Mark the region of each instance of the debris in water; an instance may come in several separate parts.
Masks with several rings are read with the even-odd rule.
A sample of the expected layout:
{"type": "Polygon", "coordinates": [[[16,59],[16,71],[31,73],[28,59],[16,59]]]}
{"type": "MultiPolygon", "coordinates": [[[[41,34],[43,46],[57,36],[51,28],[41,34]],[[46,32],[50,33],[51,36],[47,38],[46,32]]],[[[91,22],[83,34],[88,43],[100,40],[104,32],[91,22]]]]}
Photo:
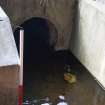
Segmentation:
{"type": "Polygon", "coordinates": [[[61,100],[65,100],[65,97],[62,95],[60,95],[59,98],[61,100]]]}
{"type": "Polygon", "coordinates": [[[65,101],[65,97],[62,95],[61,95],[57,98],[59,98],[59,103],[58,101],[57,105],[67,105],[69,104],[65,101]]]}
{"type": "Polygon", "coordinates": [[[23,101],[23,105],[31,105],[31,102],[27,100],[24,102],[23,101]]]}
{"type": "Polygon", "coordinates": [[[50,103],[50,101],[49,97],[47,97],[43,99],[39,99],[29,100],[25,100],[23,103],[23,105],[33,105],[41,103],[39,104],[43,105],[50,105],[53,103],[50,103]],[[43,103],[44,103],[45,104],[43,104],[43,103]]]}
{"type": "Polygon", "coordinates": [[[65,65],[66,73],[64,73],[64,80],[68,81],[70,83],[74,83],[78,80],[76,80],[76,76],[74,74],[70,73],[71,69],[70,70],[70,65],[65,65]]]}
{"type": "Polygon", "coordinates": [[[70,83],[75,83],[76,81],[76,76],[70,73],[64,73],[64,79],[70,83]]]}
{"type": "Polygon", "coordinates": [[[70,65],[65,64],[64,70],[65,69],[68,73],[69,71],[70,73],[71,69],[70,65]]]}
{"type": "Polygon", "coordinates": [[[42,103],[44,104],[40,104],[43,105],[52,105],[52,103],[42,103]]]}

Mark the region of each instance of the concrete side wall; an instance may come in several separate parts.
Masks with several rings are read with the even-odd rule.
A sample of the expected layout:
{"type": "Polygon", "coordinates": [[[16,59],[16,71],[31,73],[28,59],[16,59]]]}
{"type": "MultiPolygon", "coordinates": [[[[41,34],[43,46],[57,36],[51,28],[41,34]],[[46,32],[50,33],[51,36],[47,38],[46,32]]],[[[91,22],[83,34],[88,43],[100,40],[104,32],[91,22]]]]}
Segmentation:
{"type": "Polygon", "coordinates": [[[11,65],[19,64],[19,60],[18,53],[16,48],[15,41],[13,37],[13,33],[12,30],[8,16],[7,16],[1,7],[0,8],[0,66],[4,66],[11,65]]]}
{"type": "Polygon", "coordinates": [[[19,68],[17,65],[13,65],[13,66],[0,67],[0,105],[17,105],[18,97],[18,80],[19,70],[18,72],[19,68]]]}
{"type": "Polygon", "coordinates": [[[76,21],[76,31],[74,35],[73,33],[70,44],[70,48],[72,52],[80,61],[90,72],[93,76],[97,78],[100,83],[105,87],[105,4],[99,3],[99,0],[98,2],[90,0],[80,0],[78,8],[78,19],[76,21]]]}
{"type": "Polygon", "coordinates": [[[75,8],[75,0],[24,0],[0,0],[0,4],[4,9],[10,18],[12,25],[15,29],[16,26],[21,24],[28,19],[32,17],[39,17],[46,18],[54,24],[57,29],[58,33],[58,40],[56,45],[56,49],[58,50],[63,49],[68,49],[70,37],[71,36],[72,24],[73,16],[75,11],[74,6],[75,8]],[[49,2],[44,2],[44,1],[48,1],[49,2]]]}
{"type": "Polygon", "coordinates": [[[18,86],[19,66],[16,65],[19,65],[19,60],[18,53],[16,47],[14,37],[13,39],[13,34],[9,19],[8,17],[5,13],[1,7],[0,8],[0,105],[16,105],[17,103],[18,90],[18,86]],[[10,65],[12,66],[9,66],[10,65]]]}

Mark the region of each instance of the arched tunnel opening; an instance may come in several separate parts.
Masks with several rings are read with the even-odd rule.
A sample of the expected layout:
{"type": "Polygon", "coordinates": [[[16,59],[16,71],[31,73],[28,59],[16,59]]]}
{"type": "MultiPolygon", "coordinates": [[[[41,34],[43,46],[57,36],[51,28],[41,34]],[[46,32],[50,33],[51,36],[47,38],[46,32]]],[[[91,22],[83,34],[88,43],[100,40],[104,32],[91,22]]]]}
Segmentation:
{"type": "MultiPolygon", "coordinates": [[[[55,52],[54,48],[57,42],[58,37],[58,33],[56,28],[54,24],[48,20],[43,18],[32,18],[22,23],[20,26],[23,27],[24,31],[24,79],[24,96],[25,100],[30,100],[41,99],[47,97],[49,97],[54,104],[58,103],[57,102],[57,97],[62,94],[65,95],[66,98],[68,103],[72,104],[73,103],[75,104],[74,100],[75,98],[78,103],[80,100],[80,94],[83,94],[83,99],[82,103],[86,103],[94,102],[91,100],[94,100],[94,94],[92,88],[92,87],[96,89],[94,91],[97,95],[97,92],[96,91],[100,89],[97,85],[93,78],[86,70],[68,50],[56,51],[55,52]],[[64,73],[68,71],[65,69],[65,65],[70,65],[71,72],[70,70],[70,72],[77,76],[77,82],[73,84],[71,84],[64,80],[64,73]],[[90,95],[87,96],[88,92],[90,92],[90,95]],[[87,92],[86,90],[87,88],[87,92]]],[[[19,51],[19,28],[16,28],[15,32],[14,30],[14,35],[18,51],[19,51]]]]}
{"type": "MultiPolygon", "coordinates": [[[[37,63],[41,63],[44,59],[44,62],[46,62],[48,58],[49,58],[52,51],[54,51],[54,47],[57,41],[58,34],[57,36],[57,30],[54,24],[52,24],[49,20],[41,18],[32,18],[22,23],[20,26],[23,27],[25,36],[24,39],[24,53],[25,51],[24,56],[24,60],[25,64],[28,63],[28,64],[31,63],[33,64],[34,61],[35,65],[37,63]],[[40,59],[39,57],[40,54],[40,59]]],[[[19,28],[16,28],[15,32],[15,36],[16,44],[19,52],[19,28]]]]}

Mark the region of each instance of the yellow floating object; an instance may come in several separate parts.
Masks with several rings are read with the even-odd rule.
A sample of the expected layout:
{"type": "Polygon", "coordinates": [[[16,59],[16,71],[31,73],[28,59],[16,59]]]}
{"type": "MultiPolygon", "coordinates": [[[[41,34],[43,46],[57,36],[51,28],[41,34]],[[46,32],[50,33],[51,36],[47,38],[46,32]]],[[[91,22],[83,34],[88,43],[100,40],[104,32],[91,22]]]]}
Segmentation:
{"type": "Polygon", "coordinates": [[[70,73],[64,73],[64,80],[68,81],[70,83],[74,83],[78,80],[76,80],[76,76],[70,73]]]}

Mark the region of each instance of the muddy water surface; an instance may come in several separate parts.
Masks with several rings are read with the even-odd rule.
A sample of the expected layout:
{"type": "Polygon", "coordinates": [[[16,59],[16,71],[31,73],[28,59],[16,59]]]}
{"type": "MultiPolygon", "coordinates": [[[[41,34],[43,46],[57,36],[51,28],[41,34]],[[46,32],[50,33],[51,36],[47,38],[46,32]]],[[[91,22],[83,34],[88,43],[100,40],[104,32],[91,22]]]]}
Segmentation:
{"type": "Polygon", "coordinates": [[[90,74],[76,59],[70,52],[69,55],[66,55],[68,59],[68,61],[65,61],[64,53],[54,53],[54,55],[49,57],[50,58],[44,61],[42,58],[42,61],[40,63],[30,64],[25,65],[24,84],[25,89],[24,92],[24,96],[28,98],[37,99],[48,97],[50,97],[51,101],[54,104],[56,104],[57,100],[57,98],[60,94],[64,94],[68,103],[71,105],[105,105],[105,91],[101,88],[90,74]],[[74,84],[70,84],[66,81],[65,81],[63,76],[65,71],[64,68],[65,62],[70,64],[71,66],[72,71],[71,72],[75,74],[77,77],[77,82],[74,84]]]}

